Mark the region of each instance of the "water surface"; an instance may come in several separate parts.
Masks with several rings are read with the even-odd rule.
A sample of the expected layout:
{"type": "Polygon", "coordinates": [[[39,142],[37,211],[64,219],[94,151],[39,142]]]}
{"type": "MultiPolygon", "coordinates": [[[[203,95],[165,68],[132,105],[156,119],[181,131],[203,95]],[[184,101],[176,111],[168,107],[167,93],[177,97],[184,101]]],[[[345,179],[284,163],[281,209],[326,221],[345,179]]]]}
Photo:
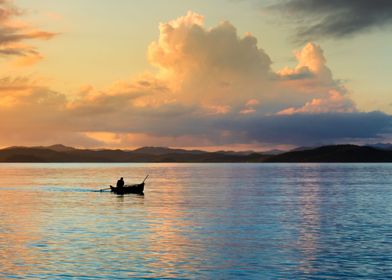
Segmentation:
{"type": "Polygon", "coordinates": [[[392,164],[0,164],[0,279],[118,279],[141,278],[220,279],[337,279],[359,277],[376,279],[392,277],[392,164]],[[150,174],[144,196],[134,195],[119,196],[95,191],[114,183],[120,177],[124,177],[127,183],[140,182],[146,174],[150,174]]]}

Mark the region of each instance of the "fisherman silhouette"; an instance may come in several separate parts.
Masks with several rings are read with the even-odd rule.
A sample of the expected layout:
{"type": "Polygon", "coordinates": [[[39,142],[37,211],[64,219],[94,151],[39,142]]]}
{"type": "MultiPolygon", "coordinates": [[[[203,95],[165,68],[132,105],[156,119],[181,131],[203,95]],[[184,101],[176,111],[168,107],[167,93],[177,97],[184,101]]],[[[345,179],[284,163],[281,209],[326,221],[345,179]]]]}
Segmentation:
{"type": "Polygon", "coordinates": [[[117,188],[121,188],[124,187],[124,181],[122,176],[121,179],[118,180],[116,186],[117,188]]]}

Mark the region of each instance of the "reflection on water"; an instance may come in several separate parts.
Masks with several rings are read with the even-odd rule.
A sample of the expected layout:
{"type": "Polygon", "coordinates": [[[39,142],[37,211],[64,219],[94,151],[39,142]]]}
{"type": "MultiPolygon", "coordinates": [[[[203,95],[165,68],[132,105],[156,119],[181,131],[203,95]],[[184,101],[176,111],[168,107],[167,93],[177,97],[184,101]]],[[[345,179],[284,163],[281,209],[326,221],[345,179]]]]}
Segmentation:
{"type": "Polygon", "coordinates": [[[13,274],[17,275],[27,268],[32,269],[39,264],[39,259],[33,247],[35,242],[40,239],[40,235],[39,228],[42,222],[39,209],[40,199],[33,193],[13,191],[3,191],[1,195],[0,220],[1,218],[0,235],[0,265],[2,274],[13,274]]]}
{"type": "Polygon", "coordinates": [[[312,171],[305,169],[305,174],[304,178],[306,178],[299,190],[300,202],[300,207],[299,211],[301,217],[300,228],[299,247],[303,255],[299,268],[304,274],[309,275],[317,271],[313,264],[317,256],[317,246],[319,241],[320,217],[320,210],[319,208],[321,203],[320,198],[320,186],[317,180],[320,176],[318,170],[312,171]]]}
{"type": "Polygon", "coordinates": [[[147,219],[151,220],[149,232],[146,238],[148,241],[145,258],[150,264],[150,270],[154,272],[154,277],[176,277],[181,272],[194,273],[197,268],[195,261],[197,255],[202,255],[206,252],[201,252],[189,254],[192,250],[193,243],[188,234],[196,225],[192,223],[192,219],[187,212],[185,207],[180,203],[185,199],[183,196],[183,187],[180,183],[176,183],[176,189],[170,188],[170,186],[164,185],[161,186],[164,191],[159,194],[160,205],[154,205],[147,214],[147,219]]]}
{"type": "Polygon", "coordinates": [[[0,278],[52,279],[83,278],[91,279],[168,278],[217,279],[304,279],[387,278],[392,275],[392,210],[391,165],[387,164],[129,164],[0,164],[0,278]],[[114,183],[117,178],[123,176],[128,184],[142,181],[146,174],[150,174],[144,196],[134,195],[117,196],[110,193],[94,192],[114,183]]]}

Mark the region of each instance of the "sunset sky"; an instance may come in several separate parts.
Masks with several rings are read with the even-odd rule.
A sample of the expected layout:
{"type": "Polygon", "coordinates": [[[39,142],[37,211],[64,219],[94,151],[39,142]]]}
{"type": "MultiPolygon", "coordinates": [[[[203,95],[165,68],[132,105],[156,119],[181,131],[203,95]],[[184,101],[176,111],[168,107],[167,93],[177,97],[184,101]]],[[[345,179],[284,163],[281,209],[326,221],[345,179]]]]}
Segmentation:
{"type": "Polygon", "coordinates": [[[258,150],[338,143],[362,143],[392,142],[391,126],[392,102],[392,54],[392,1],[386,0],[281,0],[165,0],[66,0],[0,0],[0,52],[2,66],[0,72],[0,147],[19,145],[30,146],[60,143],[83,148],[134,148],[142,146],[164,146],[210,150],[258,150]]]}

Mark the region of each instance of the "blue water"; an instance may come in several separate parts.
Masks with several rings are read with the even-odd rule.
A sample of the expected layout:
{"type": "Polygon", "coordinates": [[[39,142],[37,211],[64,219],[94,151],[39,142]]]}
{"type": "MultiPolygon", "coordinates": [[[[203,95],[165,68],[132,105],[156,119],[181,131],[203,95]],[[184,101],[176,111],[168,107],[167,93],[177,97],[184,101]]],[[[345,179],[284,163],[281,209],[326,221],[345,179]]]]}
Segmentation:
{"type": "Polygon", "coordinates": [[[0,164],[0,279],[123,279],[138,278],[223,279],[345,279],[350,278],[381,279],[392,278],[392,164],[0,164]],[[110,193],[95,191],[106,187],[122,176],[129,183],[138,183],[146,174],[150,174],[144,196],[134,195],[117,196],[110,193]]]}

